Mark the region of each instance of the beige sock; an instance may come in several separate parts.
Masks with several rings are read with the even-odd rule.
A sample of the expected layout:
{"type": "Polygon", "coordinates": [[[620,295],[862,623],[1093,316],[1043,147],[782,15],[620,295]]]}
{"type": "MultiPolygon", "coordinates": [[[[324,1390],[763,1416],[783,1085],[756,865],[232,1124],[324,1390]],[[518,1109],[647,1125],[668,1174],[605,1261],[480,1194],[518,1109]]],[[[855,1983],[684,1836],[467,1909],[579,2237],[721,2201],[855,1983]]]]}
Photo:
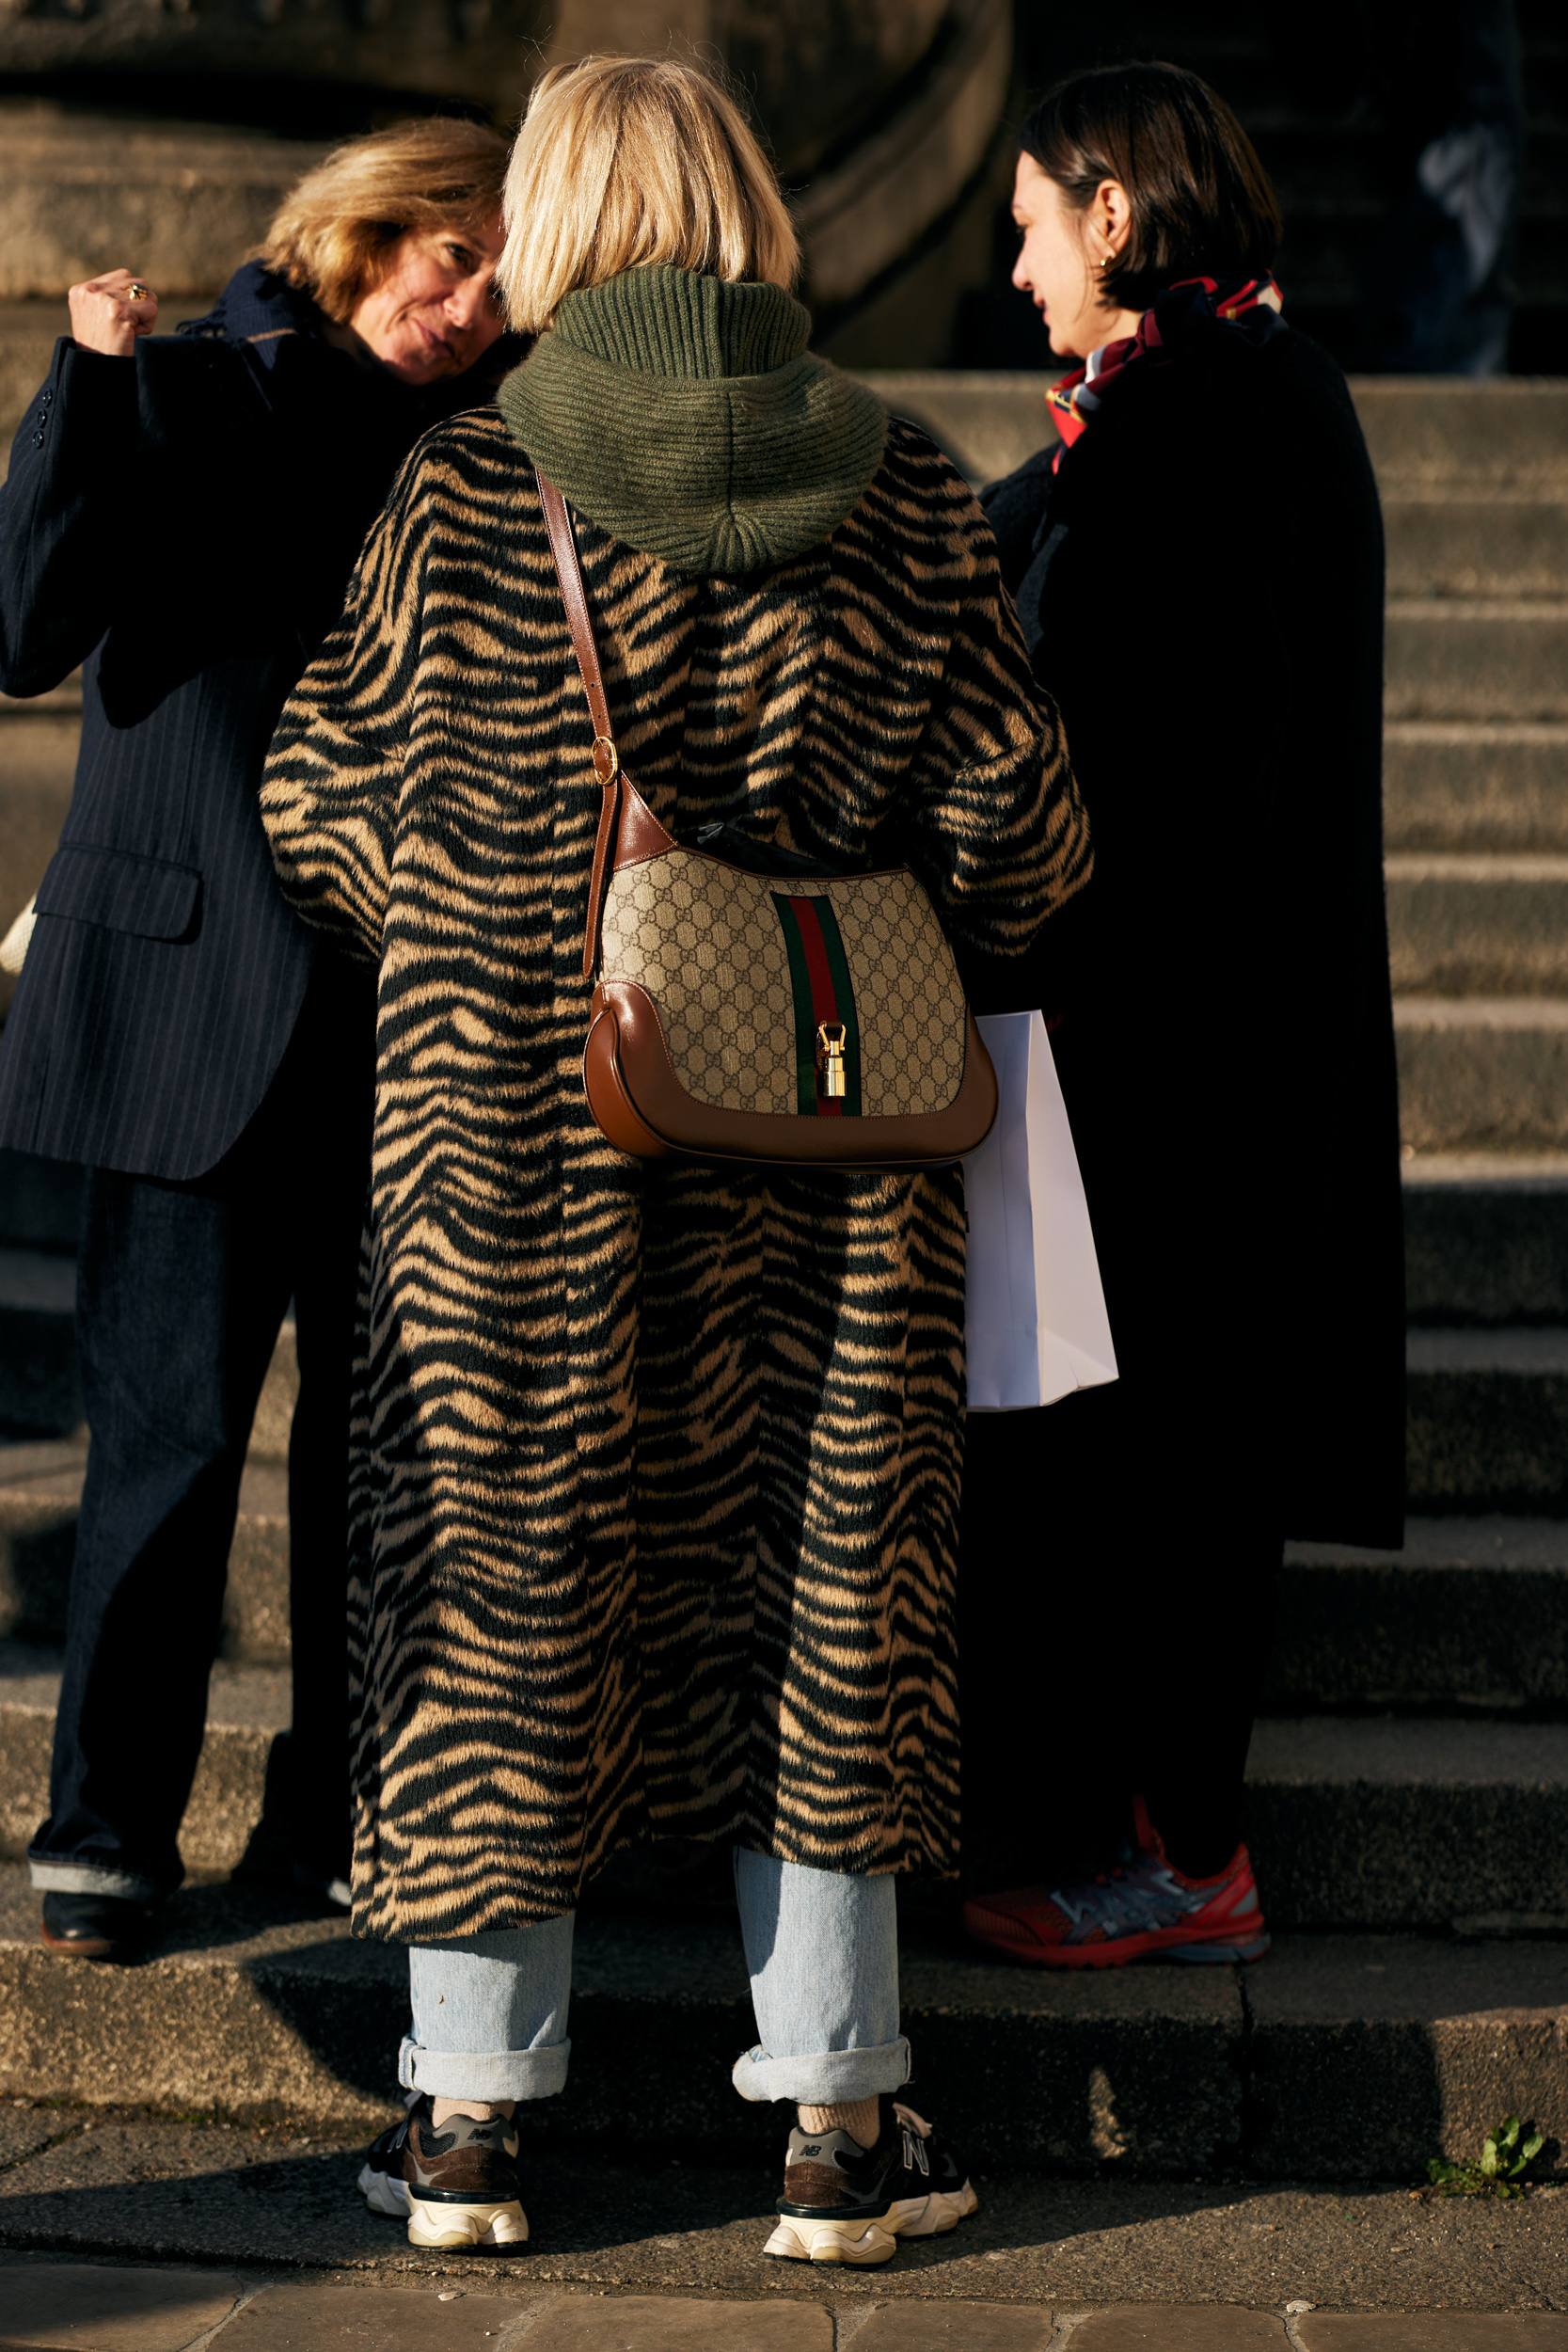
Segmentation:
{"type": "Polygon", "coordinates": [[[515,2103],[511,2101],[491,2103],[471,2099],[451,2099],[433,2095],[432,2106],[433,2125],[439,2130],[452,2116],[460,2114],[472,2120],[483,2122],[513,2117],[515,2103]]]}
{"type": "Polygon", "coordinates": [[[874,2096],[863,2100],[817,2106],[800,2105],[798,2108],[799,2122],[802,2131],[812,2136],[824,2135],[835,2129],[845,2130],[863,2148],[873,2147],[879,2134],[879,2100],[874,2096]]]}

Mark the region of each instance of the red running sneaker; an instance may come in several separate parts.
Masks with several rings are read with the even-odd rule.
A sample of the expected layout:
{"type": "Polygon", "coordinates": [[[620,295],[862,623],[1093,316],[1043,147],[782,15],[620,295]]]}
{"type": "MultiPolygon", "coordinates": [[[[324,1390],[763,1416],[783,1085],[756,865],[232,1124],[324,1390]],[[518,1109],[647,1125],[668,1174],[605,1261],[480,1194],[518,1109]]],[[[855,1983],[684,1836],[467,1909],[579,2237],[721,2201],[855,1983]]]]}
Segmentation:
{"type": "Polygon", "coordinates": [[[1133,1800],[1139,1851],[1128,1850],[1121,1866],[1108,1875],[1053,1890],[1036,1886],[973,1899],[963,1906],[964,1929],[974,1940],[1015,1960],[1054,1968],[1118,1966],[1144,1956],[1167,1956],[1175,1962],[1226,1963],[1256,1960],[1270,1945],[1246,1847],[1242,1844],[1219,1876],[1201,1880],[1189,1879],[1170,1866],[1140,1796],[1133,1800]]]}

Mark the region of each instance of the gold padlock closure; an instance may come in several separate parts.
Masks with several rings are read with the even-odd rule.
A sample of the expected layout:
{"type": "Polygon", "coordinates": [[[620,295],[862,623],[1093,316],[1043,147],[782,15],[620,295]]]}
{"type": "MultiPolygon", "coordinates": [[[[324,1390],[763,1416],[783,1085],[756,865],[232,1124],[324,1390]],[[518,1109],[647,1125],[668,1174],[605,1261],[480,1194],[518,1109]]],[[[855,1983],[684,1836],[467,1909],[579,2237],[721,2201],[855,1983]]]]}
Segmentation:
{"type": "Polygon", "coordinates": [[[846,1063],[847,1027],[842,1023],[822,1023],[817,1025],[816,1033],[816,1063],[817,1094],[820,1099],[843,1099],[847,1093],[847,1073],[846,1063]]]}

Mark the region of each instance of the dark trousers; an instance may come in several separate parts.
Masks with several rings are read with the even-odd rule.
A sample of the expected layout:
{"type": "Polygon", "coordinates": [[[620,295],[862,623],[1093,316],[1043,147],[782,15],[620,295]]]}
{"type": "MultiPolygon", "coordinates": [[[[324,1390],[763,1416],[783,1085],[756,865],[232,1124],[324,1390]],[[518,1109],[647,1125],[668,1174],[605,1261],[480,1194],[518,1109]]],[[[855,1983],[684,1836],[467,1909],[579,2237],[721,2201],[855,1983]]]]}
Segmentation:
{"type": "Polygon", "coordinates": [[[295,1858],[315,1873],[346,1874],[349,1836],[346,1618],[348,1421],[358,1246],[368,1176],[373,1011],[370,979],[323,953],[288,1051],[261,1106],[227,1157],[205,1177],[177,1184],[95,1168],[86,1178],[78,1269],[78,1339],[90,1445],[69,1600],[65,1670],[53,1754],[50,1815],[28,1851],[35,1885],[154,1900],[181,1883],[178,1832],[199,1756],[243,1467],[259,1394],[291,1296],[294,1302],[300,1382],[289,1454],[293,1721],[281,1795],[282,1828],[295,1858]]]}
{"type": "Polygon", "coordinates": [[[1157,1384],[1163,1406],[1144,1411],[1130,1383],[1080,1393],[1041,1411],[969,1417],[959,1571],[964,1880],[972,1891],[1060,1880],[1111,1867],[1131,1830],[1131,1796],[1141,1793],[1175,1867],[1196,1877],[1224,1868],[1241,1837],[1244,1758],[1274,1635],[1283,1543],[1277,1508],[1256,1489],[1221,1397],[1211,1422],[1194,1413],[1176,1372],[1157,1384]]]}

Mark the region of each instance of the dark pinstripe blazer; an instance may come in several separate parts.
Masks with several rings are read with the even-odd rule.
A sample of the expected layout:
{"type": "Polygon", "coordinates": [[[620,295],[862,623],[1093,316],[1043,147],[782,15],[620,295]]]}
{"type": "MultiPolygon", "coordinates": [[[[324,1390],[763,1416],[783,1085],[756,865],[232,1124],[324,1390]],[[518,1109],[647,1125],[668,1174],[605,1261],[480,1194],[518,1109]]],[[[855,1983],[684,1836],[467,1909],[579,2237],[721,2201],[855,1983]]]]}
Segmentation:
{"type": "Polygon", "coordinates": [[[88,353],[63,339],[17,437],[0,502],[0,691],[24,697],[51,690],[83,663],[84,732],[70,815],[38,896],[39,918],[0,1047],[0,1146],[169,1179],[199,1175],[225,1154],[259,1105],[290,1040],[320,946],[279,894],[256,804],[262,760],[282,703],[336,615],[360,544],[407,449],[436,416],[489,393],[491,369],[430,394],[412,392],[320,340],[311,306],[250,264],[198,333],[141,342],[133,361],[88,353]]]}

